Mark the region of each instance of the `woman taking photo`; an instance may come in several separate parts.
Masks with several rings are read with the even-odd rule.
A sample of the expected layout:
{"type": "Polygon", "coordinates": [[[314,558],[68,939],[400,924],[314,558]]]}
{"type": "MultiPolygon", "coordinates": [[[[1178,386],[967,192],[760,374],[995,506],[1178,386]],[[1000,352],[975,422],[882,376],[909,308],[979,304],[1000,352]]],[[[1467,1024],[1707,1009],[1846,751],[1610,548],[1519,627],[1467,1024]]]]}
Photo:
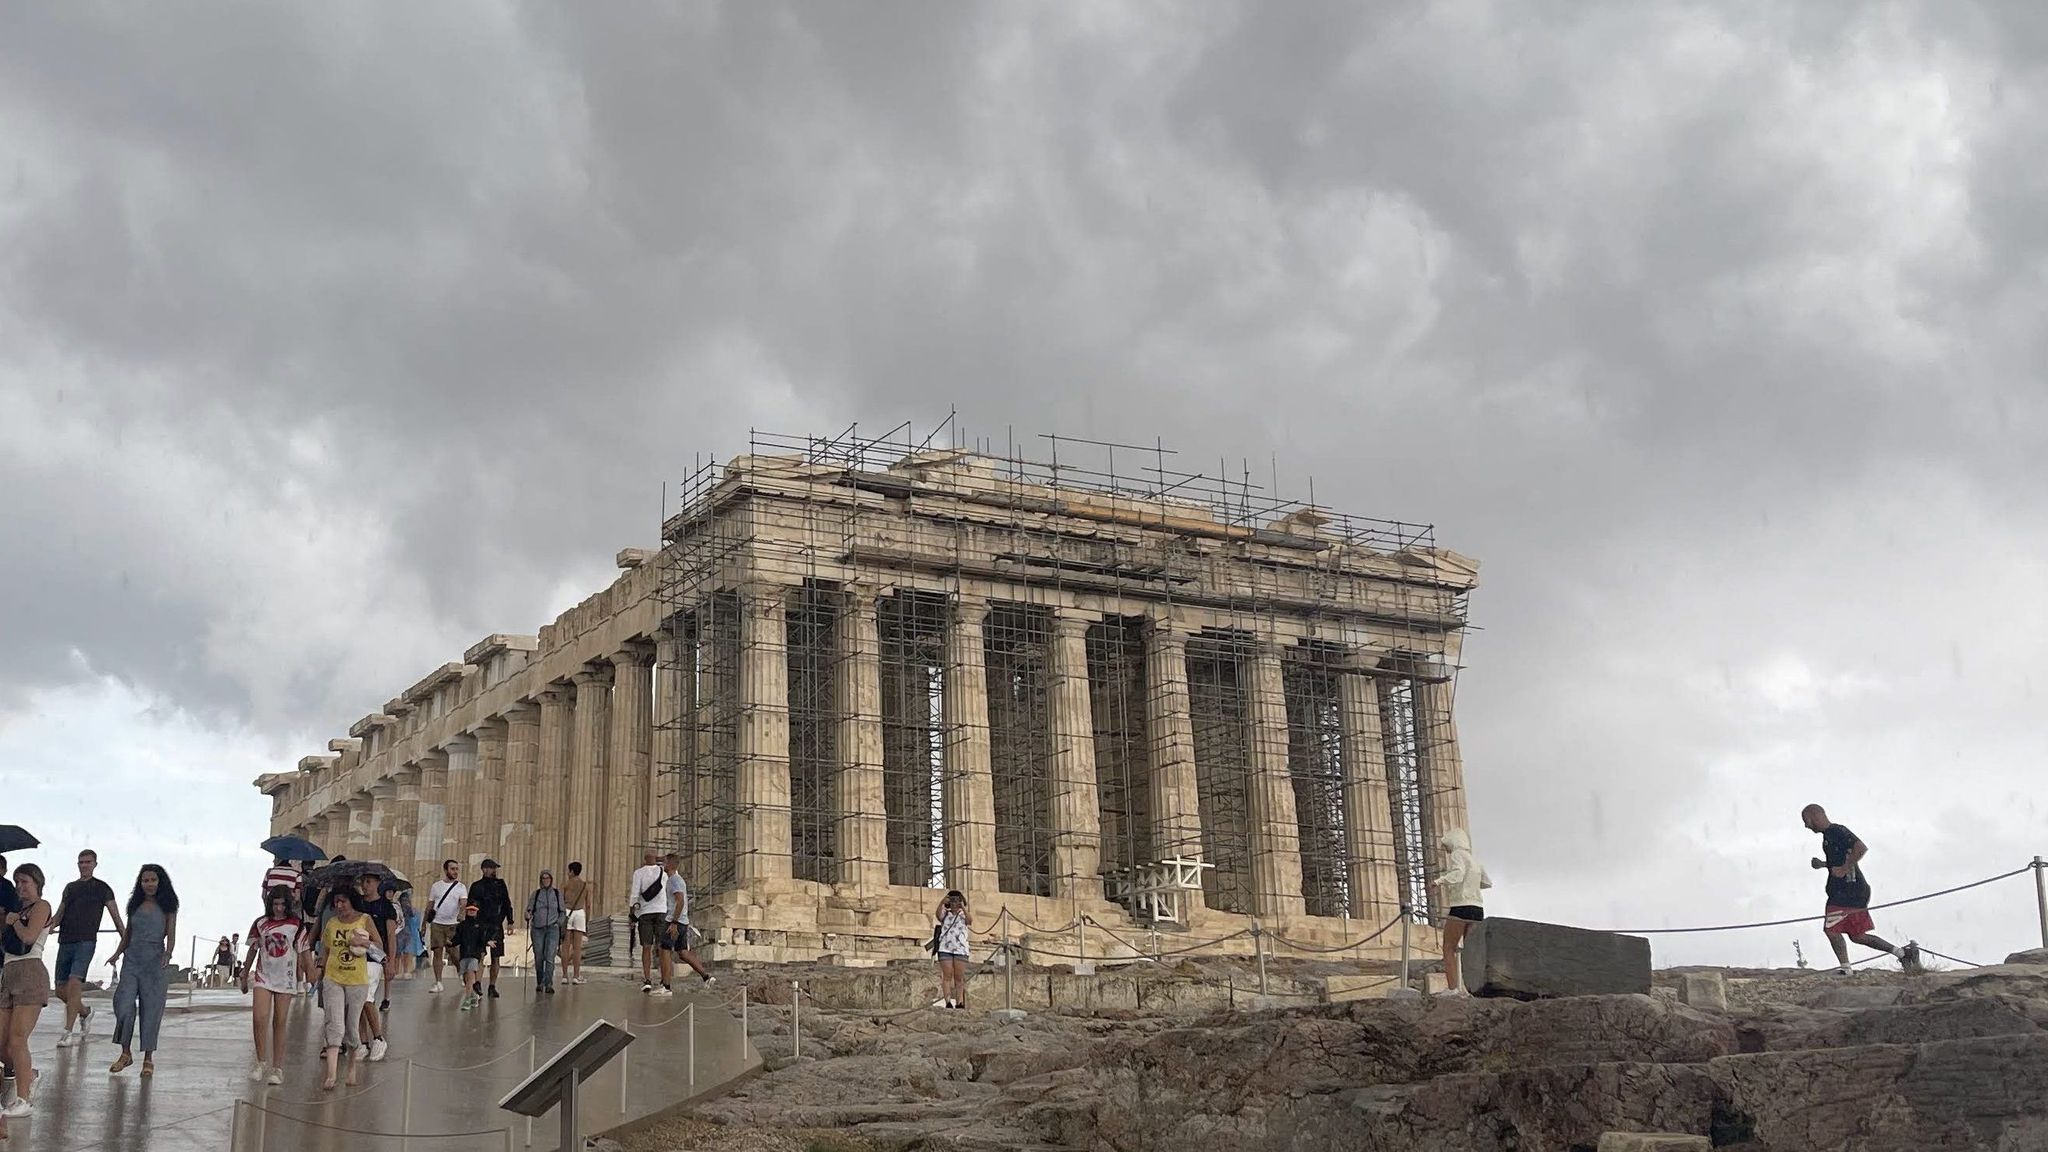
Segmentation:
{"type": "Polygon", "coordinates": [[[153,1056],[167,996],[169,971],[174,944],[179,900],[167,872],[158,864],[143,865],[127,904],[127,921],[119,947],[106,963],[113,967],[125,953],[129,961],[121,966],[114,993],[115,1039],[123,1051],[108,1071],[118,1073],[133,1064],[132,1051],[140,1015],[140,1043],[144,1056],[140,1075],[153,1075],[153,1056]]]}
{"type": "MultiPolygon", "coordinates": [[[[42,897],[44,876],[35,864],[23,864],[13,872],[13,882],[17,896],[17,910],[6,913],[0,932],[0,958],[4,958],[4,968],[0,968],[0,1051],[16,1077],[16,1100],[0,1112],[5,1118],[31,1115],[31,1096],[35,1078],[28,1039],[52,993],[49,973],[42,957],[42,944],[52,918],[52,907],[42,897]]],[[[0,1136],[5,1134],[5,1120],[0,1118],[0,1136]]]]}
{"type": "Polygon", "coordinates": [[[321,945],[325,957],[321,999],[324,1015],[324,1040],[325,1076],[322,1089],[335,1089],[339,1058],[345,1044],[349,1057],[347,1084],[358,1085],[360,1075],[358,1022],[370,995],[373,922],[360,908],[360,896],[344,884],[335,886],[328,898],[329,916],[321,930],[321,945]]]}
{"type": "Polygon", "coordinates": [[[968,932],[971,925],[971,916],[963,894],[958,889],[949,892],[935,913],[934,938],[935,950],[940,976],[940,998],[934,1002],[933,1007],[965,1009],[966,996],[966,973],[969,956],[968,932]]]}
{"type": "Polygon", "coordinates": [[[302,953],[307,949],[310,932],[297,913],[297,900],[292,888],[279,884],[271,889],[265,900],[265,915],[252,923],[241,983],[243,993],[250,993],[253,982],[252,1023],[256,1060],[249,1079],[282,1085],[282,1051],[285,1041],[289,1004],[297,985],[302,953]]]}

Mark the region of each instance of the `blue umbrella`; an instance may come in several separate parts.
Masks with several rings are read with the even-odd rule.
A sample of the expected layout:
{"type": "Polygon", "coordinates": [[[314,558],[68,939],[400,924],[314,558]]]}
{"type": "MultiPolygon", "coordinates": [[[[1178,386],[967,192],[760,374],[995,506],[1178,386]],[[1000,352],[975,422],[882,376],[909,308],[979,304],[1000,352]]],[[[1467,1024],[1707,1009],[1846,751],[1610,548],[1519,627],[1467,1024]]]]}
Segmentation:
{"type": "Polygon", "coordinates": [[[294,836],[276,836],[263,841],[258,847],[282,860],[316,861],[327,859],[327,853],[318,846],[303,838],[294,836]]]}

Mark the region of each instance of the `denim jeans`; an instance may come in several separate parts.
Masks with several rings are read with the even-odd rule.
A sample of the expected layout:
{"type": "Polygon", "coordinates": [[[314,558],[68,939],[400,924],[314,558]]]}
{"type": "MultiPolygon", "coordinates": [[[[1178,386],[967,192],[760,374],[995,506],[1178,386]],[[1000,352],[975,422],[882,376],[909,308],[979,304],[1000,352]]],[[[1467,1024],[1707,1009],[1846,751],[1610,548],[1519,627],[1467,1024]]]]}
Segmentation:
{"type": "Polygon", "coordinates": [[[530,933],[534,952],[538,984],[542,987],[552,987],[556,952],[560,944],[562,936],[562,926],[557,923],[543,927],[531,928],[530,933]]]}

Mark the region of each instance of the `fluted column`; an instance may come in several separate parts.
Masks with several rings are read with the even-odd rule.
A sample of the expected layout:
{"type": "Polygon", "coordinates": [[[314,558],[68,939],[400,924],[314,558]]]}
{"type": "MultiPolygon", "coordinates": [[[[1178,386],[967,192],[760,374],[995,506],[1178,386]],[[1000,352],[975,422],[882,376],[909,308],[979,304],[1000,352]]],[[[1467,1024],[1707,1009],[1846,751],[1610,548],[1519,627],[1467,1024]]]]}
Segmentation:
{"type": "MultiPolygon", "coordinates": [[[[644,788],[646,810],[652,819],[670,822],[659,834],[665,848],[678,848],[676,820],[681,814],[681,791],[689,776],[687,769],[688,754],[693,745],[685,720],[691,715],[692,671],[690,664],[694,649],[689,638],[667,628],[657,635],[655,675],[656,679],[653,748],[644,788]]],[[[685,878],[692,881],[703,873],[692,871],[685,878]]]]}
{"type": "Polygon", "coordinates": [[[394,808],[396,801],[396,785],[389,778],[376,781],[370,789],[369,835],[370,839],[369,858],[390,865],[394,846],[393,831],[396,823],[394,808]]]}
{"type": "MultiPolygon", "coordinates": [[[[1463,777],[1462,759],[1453,713],[1453,684],[1448,681],[1431,683],[1418,680],[1413,682],[1415,744],[1419,785],[1425,874],[1432,883],[1440,871],[1442,857],[1438,847],[1442,834],[1453,828],[1469,832],[1469,821],[1463,777]]],[[[1430,887],[1432,900],[1437,896],[1433,882],[1430,887]]]]}
{"type": "Polygon", "coordinates": [[[840,808],[838,815],[839,883],[864,891],[879,891],[889,884],[884,775],[880,651],[875,590],[849,585],[845,607],[836,617],[834,644],[841,657],[834,669],[835,755],[838,775],[834,791],[840,808]]]}
{"type": "Polygon", "coordinates": [[[611,676],[610,668],[587,667],[572,677],[575,688],[571,770],[563,801],[565,835],[562,860],[583,860],[586,876],[593,876],[615,889],[619,864],[605,856],[602,842],[605,812],[606,744],[611,676]]]}
{"type": "MultiPolygon", "coordinates": [[[[568,686],[554,683],[539,694],[539,754],[534,782],[532,860],[537,867],[548,867],[560,877],[571,857],[564,855],[566,831],[564,800],[572,763],[572,730],[574,707],[568,686]]],[[[585,860],[586,878],[591,878],[592,863],[585,860]]]]}
{"type": "Polygon", "coordinates": [[[415,872],[420,799],[420,772],[418,766],[409,764],[401,767],[392,777],[395,790],[391,836],[387,865],[403,872],[417,884],[419,879],[415,872]]]}
{"type": "Polygon", "coordinates": [[[446,821],[447,775],[448,758],[445,752],[435,750],[422,755],[418,762],[420,782],[419,820],[413,850],[414,870],[408,874],[417,886],[428,884],[440,874],[441,861],[447,857],[443,851],[446,821]]]}
{"type": "Polygon", "coordinates": [[[352,859],[370,859],[373,850],[372,827],[372,794],[366,791],[352,795],[346,802],[347,810],[346,852],[342,853],[352,859]]]}
{"type": "Polygon", "coordinates": [[[653,648],[643,643],[633,643],[612,655],[613,675],[606,762],[601,856],[608,871],[623,877],[638,865],[642,847],[654,843],[654,818],[647,804],[648,769],[652,754],[653,648]]]}
{"type": "Polygon", "coordinates": [[[754,585],[741,593],[741,606],[736,836],[737,872],[741,881],[791,877],[788,685],[785,589],[776,585],[754,585]]]}
{"type": "Polygon", "coordinates": [[[438,850],[443,859],[452,858],[462,862],[465,876],[475,876],[474,863],[482,859],[485,839],[469,823],[472,801],[478,787],[478,760],[477,743],[472,736],[450,738],[443,750],[447,757],[446,787],[441,845],[438,850]]]}
{"type": "MultiPolygon", "coordinates": [[[[482,721],[472,733],[476,746],[476,778],[469,800],[465,825],[475,867],[486,856],[497,858],[502,865],[509,865],[503,854],[503,826],[506,785],[508,732],[504,719],[493,717],[482,721]]],[[[507,866],[499,873],[511,882],[514,875],[507,866]]],[[[514,883],[527,883],[529,878],[521,877],[514,883]]]]}
{"type": "MultiPolygon", "coordinates": [[[[1167,619],[1153,619],[1147,634],[1147,678],[1146,723],[1151,745],[1150,784],[1154,823],[1152,838],[1156,858],[1200,859],[1203,855],[1198,778],[1195,765],[1191,701],[1186,659],[1186,637],[1167,619]]],[[[1198,907],[1203,899],[1200,889],[1185,893],[1182,898],[1198,907]]]]}
{"type": "Polygon", "coordinates": [[[1272,641],[1259,642],[1251,664],[1249,705],[1252,741],[1249,822],[1252,835],[1252,871],[1255,905],[1260,914],[1271,916],[1296,915],[1305,913],[1295,797],[1289,770],[1289,737],[1280,646],[1272,641]]]}
{"type": "Polygon", "coordinates": [[[505,783],[498,840],[503,854],[504,875],[535,878],[542,867],[554,869],[559,878],[567,875],[550,860],[542,860],[536,848],[535,813],[536,799],[535,782],[538,770],[541,739],[540,708],[524,702],[508,707],[504,717],[506,729],[505,783]]]}
{"type": "Polygon", "coordinates": [[[1390,796],[1377,679],[1353,672],[1339,678],[1340,733],[1350,915],[1374,926],[1390,921],[1400,912],[1401,892],[1394,859],[1390,796]]]}
{"type": "Polygon", "coordinates": [[[949,885],[964,892],[997,892],[998,880],[984,629],[987,601],[963,596],[954,601],[946,634],[942,697],[944,726],[943,787],[945,854],[949,885]]]}
{"type": "Polygon", "coordinates": [[[1086,631],[1096,617],[1063,610],[1055,615],[1050,657],[1051,763],[1046,767],[1052,784],[1053,854],[1052,888],[1054,897],[1101,899],[1100,856],[1100,804],[1086,648],[1086,631]]]}

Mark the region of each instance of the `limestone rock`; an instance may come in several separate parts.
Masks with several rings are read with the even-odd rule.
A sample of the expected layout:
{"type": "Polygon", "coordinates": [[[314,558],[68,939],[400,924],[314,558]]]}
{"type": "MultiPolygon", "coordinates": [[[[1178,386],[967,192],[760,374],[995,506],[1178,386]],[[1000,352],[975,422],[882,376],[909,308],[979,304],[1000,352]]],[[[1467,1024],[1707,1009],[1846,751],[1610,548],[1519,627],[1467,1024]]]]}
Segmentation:
{"type": "Polygon", "coordinates": [[[1677,1134],[1608,1132],[1602,1135],[1597,1146],[1597,1152],[1711,1152],[1712,1144],[1709,1137],[1677,1134]]]}
{"type": "Polygon", "coordinates": [[[1728,1007],[1726,984],[1720,972],[1688,972],[1681,975],[1678,990],[1678,997],[1681,1003],[1703,1011],[1725,1012],[1728,1007]]]}
{"type": "Polygon", "coordinates": [[[2048,947],[2020,951],[2008,955],[2003,962],[2007,965],[2031,965],[2048,966],[2048,947]]]}
{"type": "Polygon", "coordinates": [[[1643,938],[1523,920],[1492,918],[1474,927],[1466,942],[1462,965],[1467,989],[1477,995],[1534,998],[1639,993],[1648,994],[1651,988],[1651,955],[1648,941],[1643,938]]]}

